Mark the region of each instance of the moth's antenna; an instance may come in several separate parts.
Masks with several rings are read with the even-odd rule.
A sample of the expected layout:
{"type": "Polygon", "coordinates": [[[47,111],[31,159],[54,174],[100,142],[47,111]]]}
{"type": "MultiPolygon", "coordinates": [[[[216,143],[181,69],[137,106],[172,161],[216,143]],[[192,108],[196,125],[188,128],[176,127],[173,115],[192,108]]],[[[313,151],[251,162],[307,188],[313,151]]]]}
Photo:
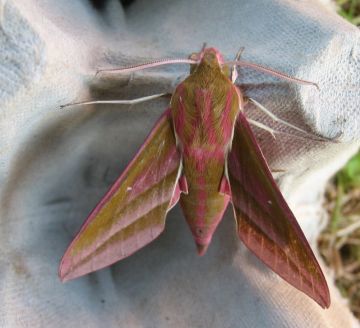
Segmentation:
{"type": "Polygon", "coordinates": [[[224,63],[224,64],[229,65],[239,66],[252,68],[270,75],[292,82],[305,85],[311,85],[315,86],[318,90],[320,90],[319,85],[313,82],[300,79],[293,77],[285,73],[277,71],[267,67],[253,63],[245,61],[229,61],[224,63]]]}
{"type": "Polygon", "coordinates": [[[116,73],[125,73],[137,71],[149,68],[155,67],[172,64],[197,64],[198,62],[194,60],[190,59],[160,59],[137,65],[127,66],[128,67],[119,68],[103,69],[97,70],[96,74],[103,72],[116,73]]]}

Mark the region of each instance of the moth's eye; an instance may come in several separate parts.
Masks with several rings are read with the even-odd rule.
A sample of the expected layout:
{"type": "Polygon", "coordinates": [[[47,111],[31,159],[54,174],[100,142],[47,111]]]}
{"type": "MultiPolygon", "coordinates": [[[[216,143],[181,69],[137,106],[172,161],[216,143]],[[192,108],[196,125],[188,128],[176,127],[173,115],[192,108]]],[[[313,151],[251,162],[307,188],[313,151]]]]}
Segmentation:
{"type": "Polygon", "coordinates": [[[189,57],[190,60],[194,60],[197,61],[199,57],[199,54],[197,53],[192,53],[189,57]]]}

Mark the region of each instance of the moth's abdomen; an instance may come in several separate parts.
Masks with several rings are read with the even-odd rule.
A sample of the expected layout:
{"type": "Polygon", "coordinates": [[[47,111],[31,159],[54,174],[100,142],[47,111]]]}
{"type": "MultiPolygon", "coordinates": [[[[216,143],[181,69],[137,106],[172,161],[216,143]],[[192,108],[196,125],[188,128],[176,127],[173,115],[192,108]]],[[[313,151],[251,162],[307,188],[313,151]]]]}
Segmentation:
{"type": "Polygon", "coordinates": [[[183,158],[183,173],[187,179],[188,189],[188,194],[181,194],[180,203],[185,217],[194,237],[198,250],[199,254],[204,254],[211,240],[213,234],[223,215],[229,201],[229,196],[219,192],[221,182],[224,176],[224,168],[225,160],[224,153],[218,152],[204,152],[199,149],[184,149],[183,158]]]}

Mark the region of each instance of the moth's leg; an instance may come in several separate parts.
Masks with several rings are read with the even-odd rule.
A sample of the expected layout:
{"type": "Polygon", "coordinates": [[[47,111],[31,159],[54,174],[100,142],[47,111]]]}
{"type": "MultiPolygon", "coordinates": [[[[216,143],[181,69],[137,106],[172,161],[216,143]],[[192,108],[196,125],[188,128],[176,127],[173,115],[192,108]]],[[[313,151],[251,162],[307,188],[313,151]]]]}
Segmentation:
{"type": "Polygon", "coordinates": [[[312,135],[312,134],[302,129],[287,122],[283,120],[278,117],[265,107],[254,99],[253,98],[249,98],[247,99],[251,102],[259,109],[267,115],[274,121],[282,124],[296,130],[305,134],[312,135]]]}
{"type": "Polygon", "coordinates": [[[275,130],[261,123],[256,121],[249,118],[247,118],[248,122],[253,125],[262,129],[269,132],[272,135],[274,139],[276,139],[275,135],[278,131],[275,130]]]}
{"type": "Polygon", "coordinates": [[[331,139],[318,136],[314,134],[308,133],[304,136],[300,135],[296,135],[288,132],[275,130],[261,123],[256,121],[249,118],[247,118],[247,119],[249,123],[262,129],[269,132],[273,137],[275,139],[276,139],[275,134],[279,134],[286,135],[298,138],[301,138],[308,139],[320,142],[330,142],[337,143],[337,139],[331,139]]]}
{"type": "Polygon", "coordinates": [[[117,104],[128,105],[132,105],[148,101],[154,99],[162,97],[166,95],[168,95],[168,93],[160,93],[162,94],[157,94],[149,96],[142,97],[129,100],[103,100],[87,101],[72,103],[61,105],[60,108],[62,108],[72,106],[88,105],[95,104],[117,104]]]}
{"type": "Polygon", "coordinates": [[[270,171],[273,173],[284,173],[288,171],[286,169],[276,168],[270,168],[270,171]]]}
{"type": "Polygon", "coordinates": [[[275,139],[276,139],[275,134],[281,134],[293,136],[297,137],[301,137],[304,138],[301,136],[296,136],[290,133],[282,131],[279,131],[271,128],[257,121],[253,120],[249,118],[247,118],[248,122],[253,125],[264,130],[269,132],[273,137],[275,139]]]}
{"type": "Polygon", "coordinates": [[[253,103],[256,107],[262,111],[276,122],[280,123],[286,126],[298,131],[302,133],[310,139],[321,141],[327,141],[336,142],[336,140],[335,140],[338,136],[334,138],[330,138],[322,137],[310,132],[304,130],[285,121],[277,117],[277,116],[267,109],[261,104],[252,98],[247,98],[248,100],[249,101],[253,103]]]}
{"type": "MultiPolygon", "coordinates": [[[[234,85],[236,80],[237,80],[238,76],[237,66],[235,65],[233,65],[230,72],[231,76],[231,80],[234,85]]],[[[236,55],[234,60],[237,61],[239,61],[242,54],[245,48],[243,47],[241,47],[238,51],[236,55]]]]}

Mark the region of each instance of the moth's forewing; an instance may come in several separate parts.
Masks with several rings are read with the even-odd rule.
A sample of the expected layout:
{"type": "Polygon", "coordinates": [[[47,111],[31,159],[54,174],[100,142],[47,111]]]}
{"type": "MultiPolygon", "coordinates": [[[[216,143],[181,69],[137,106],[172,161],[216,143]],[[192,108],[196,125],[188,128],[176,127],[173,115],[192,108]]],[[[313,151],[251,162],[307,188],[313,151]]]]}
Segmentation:
{"type": "Polygon", "coordinates": [[[330,299],[328,287],[321,269],[301,229],[279,190],[273,178],[244,114],[240,112],[235,127],[232,147],[228,159],[228,173],[232,196],[232,201],[236,218],[239,236],[246,246],[258,256],[261,260],[286,281],[312,298],[323,308],[329,307],[330,299]]]}
{"type": "Polygon", "coordinates": [[[179,193],[175,193],[180,169],[180,156],[177,149],[170,116],[170,112],[168,109],[161,117],[134,158],[104,197],[92,212],[73,241],[68,248],[60,264],[59,275],[63,281],[72,279],[107,266],[130,255],[156,238],[164,230],[165,217],[169,208],[175,204],[179,197],[179,193]]]}

